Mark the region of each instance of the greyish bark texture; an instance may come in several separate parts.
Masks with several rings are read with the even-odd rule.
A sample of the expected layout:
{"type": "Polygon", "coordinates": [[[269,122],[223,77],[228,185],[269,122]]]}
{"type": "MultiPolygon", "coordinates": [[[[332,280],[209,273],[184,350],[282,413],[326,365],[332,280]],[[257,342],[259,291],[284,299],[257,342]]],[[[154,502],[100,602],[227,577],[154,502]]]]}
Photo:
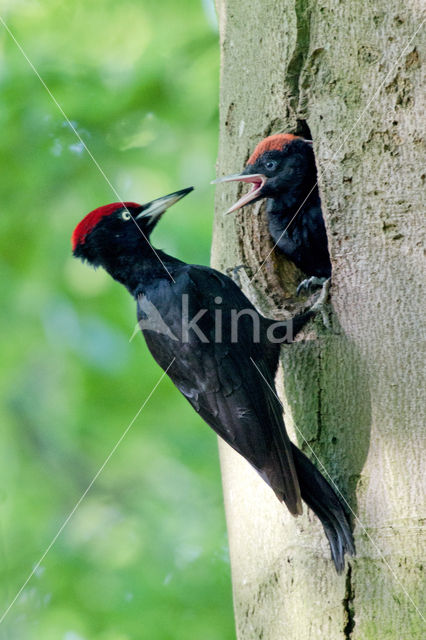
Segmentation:
{"type": "MultiPolygon", "coordinates": [[[[221,442],[221,460],[230,545],[237,633],[240,640],[347,640],[418,639],[426,637],[421,614],[424,581],[421,518],[424,513],[421,461],[424,456],[423,340],[422,225],[424,166],[420,134],[422,112],[420,3],[413,0],[385,0],[350,2],[335,0],[218,0],[222,57],[221,116],[218,176],[240,171],[257,142],[269,134],[281,131],[312,133],[333,267],[331,300],[333,331],[325,331],[318,319],[309,328],[303,341],[283,348],[280,386],[289,434],[312,459],[319,458],[355,512],[356,558],[351,559],[343,576],[336,576],[321,525],[310,511],[294,520],[246,462],[221,442]]],[[[243,290],[262,311],[278,318],[298,305],[293,294],[301,273],[272,250],[262,209],[259,204],[224,218],[223,214],[242,188],[235,183],[218,186],[212,265],[222,270],[244,263],[248,270],[240,272],[243,290]]]]}

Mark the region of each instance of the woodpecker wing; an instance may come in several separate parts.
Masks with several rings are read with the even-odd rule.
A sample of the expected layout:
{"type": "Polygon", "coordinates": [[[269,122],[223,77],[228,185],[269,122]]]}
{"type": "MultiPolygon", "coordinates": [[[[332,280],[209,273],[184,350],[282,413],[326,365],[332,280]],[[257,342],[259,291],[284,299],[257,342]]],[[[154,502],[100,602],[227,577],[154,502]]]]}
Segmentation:
{"type": "Polygon", "coordinates": [[[157,362],[165,369],[174,361],[168,372],[170,378],[204,420],[231,446],[251,463],[293,514],[301,513],[301,502],[299,485],[293,459],[291,444],[285,429],[281,406],[275,395],[274,374],[265,356],[269,347],[265,339],[265,321],[231,279],[212,269],[205,267],[183,265],[173,272],[174,284],[165,279],[157,280],[144,294],[159,312],[169,331],[159,332],[142,328],[149,348],[157,362]],[[243,312],[239,319],[237,336],[231,333],[232,317],[239,312],[243,312]],[[182,324],[182,317],[187,322],[187,331],[182,324]],[[188,324],[196,319],[196,329],[188,324]],[[256,334],[256,322],[259,330],[256,334]]]}

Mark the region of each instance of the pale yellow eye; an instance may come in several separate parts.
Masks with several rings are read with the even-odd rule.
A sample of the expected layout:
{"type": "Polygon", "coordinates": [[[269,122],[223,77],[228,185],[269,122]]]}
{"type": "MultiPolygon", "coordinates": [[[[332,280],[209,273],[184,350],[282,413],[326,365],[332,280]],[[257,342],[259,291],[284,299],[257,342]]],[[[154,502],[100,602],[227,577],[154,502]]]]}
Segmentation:
{"type": "Polygon", "coordinates": [[[131,214],[126,210],[122,212],[121,216],[124,221],[126,221],[130,219],[131,218],[131,214]]]}

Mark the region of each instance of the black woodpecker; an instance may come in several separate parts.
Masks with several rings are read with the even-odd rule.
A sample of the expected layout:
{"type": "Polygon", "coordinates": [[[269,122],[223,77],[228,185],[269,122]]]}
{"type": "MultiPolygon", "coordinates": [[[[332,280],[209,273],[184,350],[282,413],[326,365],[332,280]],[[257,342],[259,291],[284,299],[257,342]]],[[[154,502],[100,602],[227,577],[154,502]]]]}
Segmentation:
{"type": "Polygon", "coordinates": [[[266,208],[270,233],[277,248],[300,268],[308,277],[299,284],[298,291],[312,289],[323,284],[331,275],[331,265],[328,248],[327,238],[317,183],[317,174],[312,142],[291,134],[278,134],[267,137],[259,143],[250,157],[242,173],[219,178],[214,183],[236,181],[252,183],[252,189],[240,198],[226,213],[230,213],[250,203],[267,198],[266,208]]]}
{"type": "Polygon", "coordinates": [[[302,499],[317,515],[321,521],[330,544],[333,561],[338,572],[343,570],[345,552],[354,554],[354,543],[346,512],[332,487],[306,456],[289,440],[283,420],[282,408],[276,394],[274,381],[279,359],[280,343],[291,341],[290,324],[295,335],[317,311],[315,307],[285,323],[278,323],[261,315],[229,277],[209,267],[188,264],[153,248],[149,236],[165,210],[190,192],[191,187],[142,205],[129,202],[116,203],[94,209],[77,226],[72,237],[73,255],[96,267],[101,266],[116,280],[125,286],[136,300],[138,321],[149,349],[156,361],[203,419],[213,430],[248,461],[294,516],[302,512],[302,499]]]}

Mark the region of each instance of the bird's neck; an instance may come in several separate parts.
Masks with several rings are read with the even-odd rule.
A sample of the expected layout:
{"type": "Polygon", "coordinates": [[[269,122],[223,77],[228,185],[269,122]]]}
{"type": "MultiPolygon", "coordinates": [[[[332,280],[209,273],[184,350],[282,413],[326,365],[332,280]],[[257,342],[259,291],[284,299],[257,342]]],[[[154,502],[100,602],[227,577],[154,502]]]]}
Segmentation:
{"type": "Polygon", "coordinates": [[[309,190],[295,188],[290,191],[280,194],[272,198],[268,198],[266,208],[269,218],[279,218],[284,221],[290,221],[295,214],[299,212],[301,214],[314,206],[320,206],[320,199],[317,185],[315,184],[309,190]]]}
{"type": "Polygon", "coordinates": [[[135,297],[146,289],[155,281],[162,279],[166,279],[173,282],[173,272],[181,262],[159,250],[155,249],[151,245],[139,253],[121,253],[115,256],[109,255],[103,262],[103,266],[113,278],[125,286],[131,294],[135,297]]]}

